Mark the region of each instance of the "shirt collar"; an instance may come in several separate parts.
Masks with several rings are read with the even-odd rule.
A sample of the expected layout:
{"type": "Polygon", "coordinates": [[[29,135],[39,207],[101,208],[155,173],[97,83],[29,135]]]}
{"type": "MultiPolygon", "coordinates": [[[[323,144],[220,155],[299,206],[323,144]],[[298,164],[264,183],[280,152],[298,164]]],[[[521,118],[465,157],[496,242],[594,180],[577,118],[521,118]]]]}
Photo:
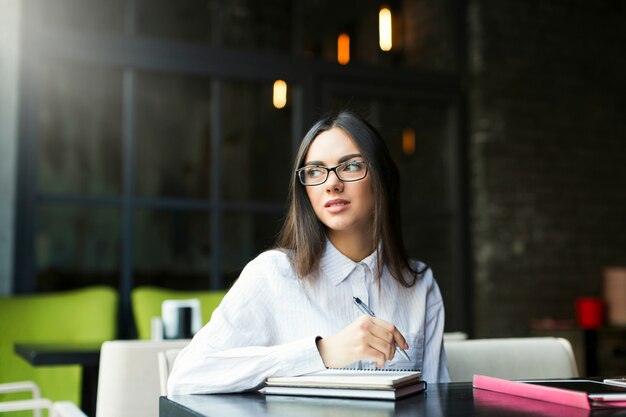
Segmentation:
{"type": "Polygon", "coordinates": [[[327,239],[326,244],[320,263],[321,268],[325,275],[331,280],[334,285],[338,285],[347,278],[358,265],[362,263],[368,266],[375,277],[378,263],[377,260],[377,251],[374,251],[360,262],[355,262],[344,255],[327,239]]]}

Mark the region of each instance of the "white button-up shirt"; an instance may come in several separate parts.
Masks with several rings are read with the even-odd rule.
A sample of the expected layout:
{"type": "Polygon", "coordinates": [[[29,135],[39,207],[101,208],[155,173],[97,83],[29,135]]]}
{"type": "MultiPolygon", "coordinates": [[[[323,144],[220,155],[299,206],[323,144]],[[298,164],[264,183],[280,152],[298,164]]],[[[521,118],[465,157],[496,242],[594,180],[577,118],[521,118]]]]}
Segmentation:
{"type": "MultiPolygon", "coordinates": [[[[444,310],[441,294],[430,269],[410,288],[402,287],[384,267],[379,287],[375,279],[377,267],[376,251],[359,263],[344,256],[328,241],[320,263],[321,273],[317,279],[310,281],[299,279],[285,252],[274,250],[264,252],[246,266],[238,279],[213,314],[210,322],[199,331],[188,346],[178,356],[168,382],[168,393],[175,394],[238,392],[259,387],[269,376],[293,376],[325,369],[315,342],[317,336],[326,337],[332,336],[353,322],[362,314],[353,303],[352,296],[357,297],[367,304],[377,317],[394,324],[408,341],[410,362],[397,353],[393,360],[385,363],[385,368],[410,369],[421,369],[423,379],[429,382],[448,382],[449,378],[443,346],[444,310]]],[[[350,366],[356,368],[374,368],[374,361],[359,361],[350,366]]]]}

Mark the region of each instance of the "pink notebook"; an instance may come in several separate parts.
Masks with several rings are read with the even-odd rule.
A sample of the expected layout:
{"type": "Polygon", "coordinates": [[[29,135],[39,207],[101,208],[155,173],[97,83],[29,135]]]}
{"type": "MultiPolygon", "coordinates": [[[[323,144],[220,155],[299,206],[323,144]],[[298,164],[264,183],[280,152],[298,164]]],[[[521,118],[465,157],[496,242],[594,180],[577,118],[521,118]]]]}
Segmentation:
{"type": "Polygon", "coordinates": [[[492,413],[489,415],[498,416],[529,415],[540,417],[590,417],[592,410],[573,407],[560,404],[536,400],[508,394],[480,389],[475,389],[473,393],[473,398],[474,404],[482,410],[487,410],[492,413]]]}
{"type": "Polygon", "coordinates": [[[474,374],[473,383],[474,388],[492,391],[538,400],[586,409],[612,407],[626,407],[626,389],[616,390],[612,387],[589,380],[573,380],[533,381],[519,382],[474,374]]]}

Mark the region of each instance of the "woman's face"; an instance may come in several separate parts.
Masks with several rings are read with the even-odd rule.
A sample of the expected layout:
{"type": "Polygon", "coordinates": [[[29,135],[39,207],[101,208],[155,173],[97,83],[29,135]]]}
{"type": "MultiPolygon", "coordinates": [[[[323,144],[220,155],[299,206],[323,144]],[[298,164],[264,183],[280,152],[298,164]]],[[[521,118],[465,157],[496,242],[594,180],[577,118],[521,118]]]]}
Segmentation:
{"type": "MultiPolygon", "coordinates": [[[[341,182],[335,172],[330,172],[327,181],[321,185],[305,187],[310,202],[319,220],[327,227],[328,235],[349,233],[371,235],[373,217],[374,201],[372,194],[371,177],[369,172],[363,179],[352,182],[341,182]]],[[[312,165],[318,165],[326,167],[333,167],[343,162],[350,161],[364,160],[357,146],[347,134],[340,128],[333,128],[318,135],[312,143],[305,157],[303,166],[312,165]]]]}

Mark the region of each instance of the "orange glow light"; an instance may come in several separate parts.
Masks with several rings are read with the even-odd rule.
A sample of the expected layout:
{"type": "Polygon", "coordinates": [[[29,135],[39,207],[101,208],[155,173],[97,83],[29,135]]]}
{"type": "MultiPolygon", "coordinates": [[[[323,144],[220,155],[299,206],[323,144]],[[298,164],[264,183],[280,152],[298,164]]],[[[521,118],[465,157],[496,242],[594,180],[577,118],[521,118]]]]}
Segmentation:
{"type": "Polygon", "coordinates": [[[403,129],[402,134],[402,150],[405,155],[412,155],[415,151],[415,129],[408,127],[403,129]]]}
{"type": "Polygon", "coordinates": [[[281,80],[274,81],[273,90],[273,104],[275,108],[280,109],[284,108],[287,102],[287,85],[285,81],[281,80]]]}
{"type": "Polygon", "coordinates": [[[339,64],[344,65],[348,64],[350,60],[350,37],[345,33],[343,33],[338,36],[337,45],[337,60],[339,64]]]}
{"type": "Polygon", "coordinates": [[[379,45],[382,51],[390,51],[392,48],[392,21],[391,12],[389,8],[383,5],[379,12],[379,45]]]}

